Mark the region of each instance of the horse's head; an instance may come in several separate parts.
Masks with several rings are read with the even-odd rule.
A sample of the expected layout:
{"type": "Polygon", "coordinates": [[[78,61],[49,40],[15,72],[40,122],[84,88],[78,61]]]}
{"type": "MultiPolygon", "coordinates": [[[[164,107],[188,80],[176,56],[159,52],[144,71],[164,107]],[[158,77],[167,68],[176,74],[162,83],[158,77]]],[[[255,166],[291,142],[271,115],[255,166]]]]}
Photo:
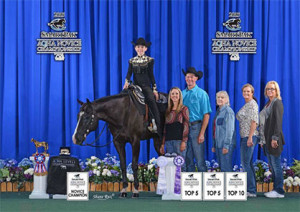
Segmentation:
{"type": "Polygon", "coordinates": [[[98,119],[95,112],[94,108],[91,102],[87,99],[87,101],[88,102],[84,103],[79,100],[77,100],[81,106],[80,111],[78,114],[77,119],[78,120],[76,128],[72,137],[73,143],[76,144],[82,144],[82,143],[86,138],[89,133],[96,130],[98,126],[98,119]]]}

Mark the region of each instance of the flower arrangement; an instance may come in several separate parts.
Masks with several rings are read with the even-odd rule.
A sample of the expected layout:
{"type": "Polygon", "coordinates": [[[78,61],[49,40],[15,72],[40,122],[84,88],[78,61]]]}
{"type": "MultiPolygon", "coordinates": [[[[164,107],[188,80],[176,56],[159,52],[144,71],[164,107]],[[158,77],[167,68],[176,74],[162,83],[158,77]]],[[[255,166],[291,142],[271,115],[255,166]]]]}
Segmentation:
{"type": "Polygon", "coordinates": [[[16,159],[5,159],[7,160],[0,159],[0,182],[5,182],[3,181],[10,182],[18,182],[18,188],[20,188],[23,186],[23,182],[32,182],[33,180],[33,164],[28,158],[24,158],[18,165],[16,159]]]}
{"type": "Polygon", "coordinates": [[[255,171],[256,181],[260,183],[270,183],[272,180],[272,173],[270,172],[269,165],[265,162],[261,160],[256,160],[253,164],[255,171]]]}
{"type": "Polygon", "coordinates": [[[106,157],[102,160],[98,158],[95,156],[91,156],[91,158],[88,158],[84,161],[80,161],[80,164],[83,171],[85,171],[89,172],[89,181],[98,184],[102,183],[103,181],[112,182],[118,182],[121,180],[121,176],[120,163],[116,158],[116,156],[111,156],[110,154],[106,154],[106,157]]]}
{"type": "MultiPolygon", "coordinates": [[[[120,166],[120,161],[116,157],[106,153],[106,157],[102,160],[95,156],[91,156],[91,157],[80,161],[81,170],[84,171],[89,172],[89,181],[94,183],[99,184],[105,181],[108,182],[119,182],[122,180],[122,176],[120,166]]],[[[7,160],[0,159],[0,182],[18,182],[18,187],[20,187],[23,182],[32,182],[34,173],[33,164],[28,158],[24,158],[21,162],[17,163],[17,161],[13,159],[5,159],[7,160]]],[[[148,163],[138,163],[138,176],[139,182],[146,184],[153,182],[157,182],[159,169],[156,158],[152,158],[148,163]]],[[[284,184],[289,187],[292,186],[300,186],[300,160],[294,160],[292,167],[288,166],[286,159],[283,159],[282,166],[284,177],[284,184]]],[[[272,182],[272,174],[269,165],[265,162],[261,160],[257,160],[253,163],[256,174],[256,181],[260,183],[268,183],[272,182]]],[[[214,160],[206,161],[206,165],[208,169],[208,172],[220,172],[220,168],[218,162],[214,160]]],[[[132,183],[134,180],[132,165],[131,162],[127,167],[127,180],[132,183]]],[[[242,165],[234,165],[233,170],[235,172],[244,172],[242,165]]]]}

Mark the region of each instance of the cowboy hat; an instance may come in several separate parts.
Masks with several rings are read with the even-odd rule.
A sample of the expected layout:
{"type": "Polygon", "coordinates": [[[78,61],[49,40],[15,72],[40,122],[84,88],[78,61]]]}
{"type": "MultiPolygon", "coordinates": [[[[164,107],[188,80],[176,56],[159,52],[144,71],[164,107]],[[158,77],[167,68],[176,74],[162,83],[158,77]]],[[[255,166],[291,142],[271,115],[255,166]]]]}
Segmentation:
{"type": "Polygon", "coordinates": [[[203,72],[201,71],[195,71],[197,70],[193,67],[189,67],[185,73],[184,69],[182,69],[183,74],[185,75],[189,73],[191,73],[195,75],[197,78],[198,76],[198,80],[202,78],[203,76],[203,72]]]}
{"type": "Polygon", "coordinates": [[[138,41],[137,39],[136,44],[133,40],[131,43],[135,46],[140,45],[144,46],[148,48],[150,45],[151,47],[151,42],[146,42],[144,38],[140,37],[142,38],[138,38],[138,41]]]}

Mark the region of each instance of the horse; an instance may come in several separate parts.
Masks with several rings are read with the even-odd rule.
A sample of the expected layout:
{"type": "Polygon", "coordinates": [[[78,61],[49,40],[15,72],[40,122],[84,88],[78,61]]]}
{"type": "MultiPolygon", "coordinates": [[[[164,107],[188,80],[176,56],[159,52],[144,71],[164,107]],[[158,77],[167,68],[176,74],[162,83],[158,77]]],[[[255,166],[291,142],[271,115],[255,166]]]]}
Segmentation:
{"type": "MultiPolygon", "coordinates": [[[[140,140],[145,140],[153,138],[156,152],[160,155],[160,151],[159,150],[162,142],[158,135],[150,132],[147,128],[148,124],[144,119],[144,115],[140,114],[129,94],[122,94],[104,97],[91,102],[87,99],[86,104],[79,100],[77,100],[81,106],[78,115],[78,120],[76,128],[72,137],[73,143],[81,145],[89,133],[96,130],[98,126],[98,121],[102,120],[108,123],[108,127],[113,137],[113,143],[119,155],[122,175],[123,189],[121,190],[120,197],[127,197],[126,189],[128,186],[126,168],[126,161],[125,146],[128,141],[132,147],[132,165],[134,180],[133,197],[139,197],[138,188],[139,184],[138,177],[138,160],[140,152],[140,140]]],[[[161,113],[161,122],[163,127],[164,119],[164,113],[161,113]]]]}
{"type": "Polygon", "coordinates": [[[44,154],[47,155],[49,155],[47,153],[48,147],[48,143],[44,141],[42,142],[40,142],[32,138],[31,141],[32,142],[35,144],[36,149],[36,153],[34,154],[38,154],[38,148],[40,147],[44,147],[44,154]]]}

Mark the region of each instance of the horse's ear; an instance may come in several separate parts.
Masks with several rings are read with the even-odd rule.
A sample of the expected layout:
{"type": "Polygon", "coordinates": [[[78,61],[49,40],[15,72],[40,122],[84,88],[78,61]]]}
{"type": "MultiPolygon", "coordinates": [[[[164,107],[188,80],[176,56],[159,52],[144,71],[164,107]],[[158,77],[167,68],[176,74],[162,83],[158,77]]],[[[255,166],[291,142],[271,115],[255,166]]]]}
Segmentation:
{"type": "Polygon", "coordinates": [[[77,102],[81,105],[85,104],[84,103],[78,99],[77,98],[77,102]]]}
{"type": "Polygon", "coordinates": [[[89,99],[87,98],[86,100],[89,105],[91,103],[89,99]]]}

